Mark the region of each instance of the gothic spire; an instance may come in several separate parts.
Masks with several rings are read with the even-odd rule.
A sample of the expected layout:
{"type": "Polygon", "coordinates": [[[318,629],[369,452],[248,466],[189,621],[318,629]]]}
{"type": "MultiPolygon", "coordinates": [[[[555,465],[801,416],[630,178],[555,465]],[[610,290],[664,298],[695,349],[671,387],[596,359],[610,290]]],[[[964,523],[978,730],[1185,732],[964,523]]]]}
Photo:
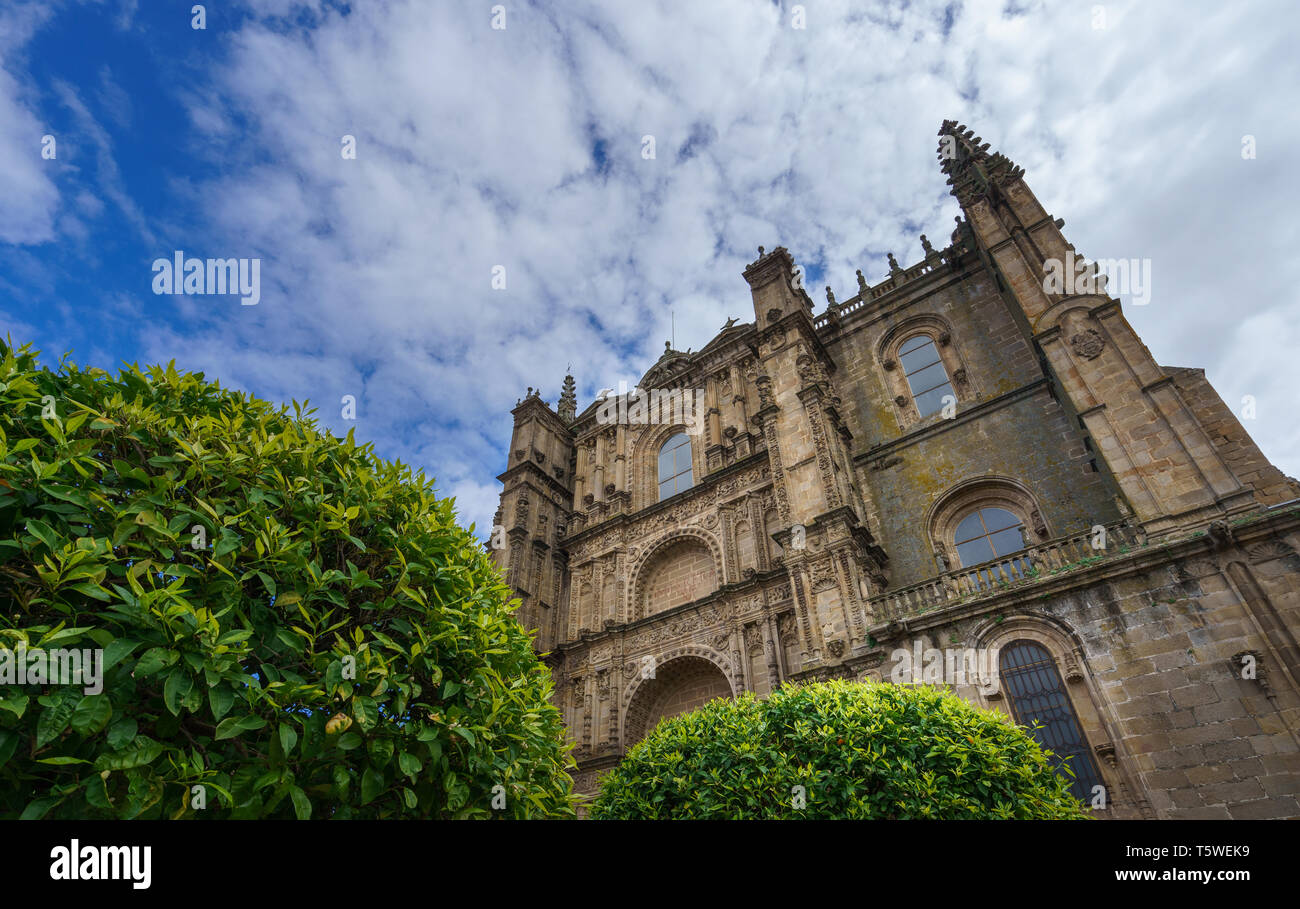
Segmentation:
{"type": "Polygon", "coordinates": [[[559,399],[557,409],[558,416],[565,421],[572,421],[576,419],[576,397],[575,380],[571,374],[566,374],[563,382],[562,393],[559,399]]]}
{"type": "Polygon", "coordinates": [[[952,120],[945,120],[939,131],[938,158],[954,195],[964,207],[978,197],[1023,175],[1024,171],[999,152],[989,153],[990,145],[969,129],[952,120]]]}

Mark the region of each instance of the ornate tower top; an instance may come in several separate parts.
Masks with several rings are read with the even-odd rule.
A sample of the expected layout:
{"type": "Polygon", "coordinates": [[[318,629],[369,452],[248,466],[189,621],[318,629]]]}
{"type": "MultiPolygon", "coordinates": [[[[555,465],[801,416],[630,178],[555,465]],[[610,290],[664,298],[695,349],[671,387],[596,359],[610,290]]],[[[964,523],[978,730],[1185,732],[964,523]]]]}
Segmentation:
{"type": "Polygon", "coordinates": [[[796,276],[794,260],[786,248],[779,246],[770,251],[759,246],[759,258],[745,268],[743,275],[750,285],[758,324],[762,328],[792,312],[801,311],[811,314],[813,305],[802,285],[802,275],[796,276]]]}
{"type": "Polygon", "coordinates": [[[575,380],[571,374],[566,374],[563,383],[562,392],[557,405],[557,412],[559,417],[566,422],[571,422],[576,419],[576,395],[575,380]]]}
{"type": "Polygon", "coordinates": [[[993,188],[1023,175],[1024,171],[1001,153],[989,153],[989,144],[954,120],[945,120],[939,131],[938,157],[953,194],[964,207],[976,197],[990,192],[993,188]]]}

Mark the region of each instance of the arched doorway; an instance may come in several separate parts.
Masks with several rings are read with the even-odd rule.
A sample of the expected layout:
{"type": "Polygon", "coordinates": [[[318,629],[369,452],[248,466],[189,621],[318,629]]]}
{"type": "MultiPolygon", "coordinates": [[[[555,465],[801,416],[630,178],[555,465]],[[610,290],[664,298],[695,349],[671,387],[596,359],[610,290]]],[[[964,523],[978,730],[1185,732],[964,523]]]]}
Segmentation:
{"type": "Polygon", "coordinates": [[[663,719],[693,710],[716,698],[734,696],[731,684],[721,669],[708,659],[696,656],[680,656],[654,667],[654,677],[642,679],[633,694],[625,716],[624,729],[624,744],[629,749],[639,741],[663,719]]]}

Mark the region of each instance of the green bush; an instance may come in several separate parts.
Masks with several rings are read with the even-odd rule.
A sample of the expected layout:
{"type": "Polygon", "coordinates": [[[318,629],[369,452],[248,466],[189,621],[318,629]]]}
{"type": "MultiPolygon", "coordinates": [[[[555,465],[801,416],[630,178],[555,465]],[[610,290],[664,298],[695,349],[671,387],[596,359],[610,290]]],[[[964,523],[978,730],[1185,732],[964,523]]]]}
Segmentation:
{"type": "Polygon", "coordinates": [[[783,688],[764,701],[747,694],[738,699],[718,699],[695,711],[662,721],[604,780],[590,814],[603,819],[745,819],[1084,818],[1087,811],[1068,791],[1068,782],[1054,772],[1046,754],[1026,732],[992,711],[983,711],[948,693],[928,687],[836,681],[783,688]]]}
{"type": "Polygon", "coordinates": [[[0,816],[33,818],[292,817],[340,818],[573,816],[571,764],[558,711],[547,702],[553,682],[512,613],[509,590],[473,535],[455,524],[452,500],[439,500],[423,475],[376,458],[370,446],[327,434],[297,404],[293,413],[171,367],[107,374],[101,370],[41,369],[30,349],[0,346],[0,648],[103,648],[103,693],[67,685],[0,685],[0,816]]]}

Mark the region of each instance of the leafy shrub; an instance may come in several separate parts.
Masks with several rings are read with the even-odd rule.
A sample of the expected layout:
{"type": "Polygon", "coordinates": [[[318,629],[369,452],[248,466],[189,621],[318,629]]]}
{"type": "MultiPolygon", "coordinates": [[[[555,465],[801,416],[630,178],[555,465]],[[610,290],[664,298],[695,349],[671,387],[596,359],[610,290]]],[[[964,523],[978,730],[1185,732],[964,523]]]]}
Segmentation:
{"type": "Polygon", "coordinates": [[[559,714],[547,701],[553,684],[511,611],[510,592],[473,535],[455,524],[452,500],[438,500],[425,476],[375,457],[370,446],[326,434],[298,405],[290,412],[170,367],[109,373],[63,365],[58,372],[39,368],[32,351],[0,349],[0,648],[103,648],[103,692],[86,694],[82,685],[0,685],[0,817],[394,817],[573,816],[572,784],[559,714]]]}
{"type": "Polygon", "coordinates": [[[600,819],[795,818],[840,819],[1085,818],[1085,808],[1068,792],[1068,782],[1054,772],[1048,756],[1026,732],[995,712],[981,710],[951,694],[928,687],[834,681],[782,688],[763,701],[748,693],[737,699],[718,699],[695,711],[664,720],[605,778],[590,813],[600,819]]]}

